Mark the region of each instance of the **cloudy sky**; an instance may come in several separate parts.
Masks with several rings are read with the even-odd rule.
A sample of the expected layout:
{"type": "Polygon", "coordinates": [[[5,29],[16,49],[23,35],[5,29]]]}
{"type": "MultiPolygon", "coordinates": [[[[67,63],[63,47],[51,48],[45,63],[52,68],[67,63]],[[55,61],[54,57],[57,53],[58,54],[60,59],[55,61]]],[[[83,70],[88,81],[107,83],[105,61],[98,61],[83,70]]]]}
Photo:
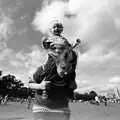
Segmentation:
{"type": "Polygon", "coordinates": [[[120,13],[119,15],[120,7],[120,0],[0,0],[0,69],[3,70],[3,74],[14,74],[16,77],[21,79],[24,83],[28,83],[28,77],[32,75],[36,68],[43,63],[46,59],[46,55],[45,51],[41,48],[41,37],[48,32],[47,31],[49,24],[54,20],[59,20],[63,23],[64,27],[64,31],[63,35],[67,37],[72,44],[76,38],[80,38],[82,40],[82,44],[77,51],[79,56],[78,60],[77,69],[77,75],[76,79],[79,85],[80,90],[92,88],[96,88],[98,90],[103,90],[115,86],[120,87],[120,39],[120,13]]]}

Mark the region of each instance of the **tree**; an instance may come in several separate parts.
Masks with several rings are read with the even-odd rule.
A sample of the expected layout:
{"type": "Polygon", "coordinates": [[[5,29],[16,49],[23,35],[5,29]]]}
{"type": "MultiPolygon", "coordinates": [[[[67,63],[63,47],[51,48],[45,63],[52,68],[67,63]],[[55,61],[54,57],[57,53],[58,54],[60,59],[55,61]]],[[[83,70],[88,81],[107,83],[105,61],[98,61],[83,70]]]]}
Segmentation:
{"type": "Polygon", "coordinates": [[[2,70],[0,70],[0,76],[2,76],[2,70]]]}
{"type": "Polygon", "coordinates": [[[1,78],[0,83],[0,94],[4,95],[8,94],[13,96],[14,94],[15,96],[16,91],[25,85],[19,80],[18,81],[14,75],[9,75],[11,74],[7,75],[6,75],[1,78]]]}
{"type": "Polygon", "coordinates": [[[32,96],[34,95],[34,91],[32,89],[24,87],[24,85],[21,80],[15,79],[17,78],[13,75],[7,74],[9,75],[2,76],[0,80],[0,95],[4,96],[7,95],[14,97],[21,98],[27,98],[29,95],[32,96]]]}
{"type": "Polygon", "coordinates": [[[97,97],[97,93],[95,91],[91,91],[88,93],[81,94],[77,92],[74,93],[74,98],[75,100],[79,100],[88,101],[96,99],[95,98],[96,95],[97,97]]]}
{"type": "Polygon", "coordinates": [[[97,97],[97,93],[94,91],[90,91],[89,94],[91,98],[95,98],[96,95],[97,97]]]}

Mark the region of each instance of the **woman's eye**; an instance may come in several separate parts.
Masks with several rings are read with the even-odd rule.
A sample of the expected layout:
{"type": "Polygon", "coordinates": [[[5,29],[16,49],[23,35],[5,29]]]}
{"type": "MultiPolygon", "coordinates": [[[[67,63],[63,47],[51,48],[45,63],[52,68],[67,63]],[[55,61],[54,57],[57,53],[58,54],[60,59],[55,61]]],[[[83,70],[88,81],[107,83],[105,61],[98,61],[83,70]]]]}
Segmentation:
{"type": "Polygon", "coordinates": [[[52,50],[55,50],[57,48],[53,47],[52,46],[52,50]]]}
{"type": "Polygon", "coordinates": [[[52,46],[51,44],[51,49],[54,50],[56,49],[53,44],[52,46]]]}

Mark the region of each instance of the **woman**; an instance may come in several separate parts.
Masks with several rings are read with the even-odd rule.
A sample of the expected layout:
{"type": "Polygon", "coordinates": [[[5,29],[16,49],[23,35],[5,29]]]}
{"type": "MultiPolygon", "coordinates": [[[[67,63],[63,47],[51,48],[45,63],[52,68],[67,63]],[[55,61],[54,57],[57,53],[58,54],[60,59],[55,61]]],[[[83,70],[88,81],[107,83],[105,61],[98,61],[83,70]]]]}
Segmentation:
{"type": "MultiPolygon", "coordinates": [[[[76,73],[75,72],[77,60],[77,56],[74,52],[73,65],[72,64],[73,70],[68,74],[61,75],[58,73],[56,64],[54,58],[59,56],[63,51],[65,49],[68,47],[72,47],[71,46],[65,38],[61,36],[61,32],[63,31],[63,27],[62,24],[58,23],[57,23],[53,25],[52,30],[52,36],[48,37],[43,40],[43,44],[44,48],[49,50],[48,59],[45,65],[44,66],[40,66],[33,75],[33,78],[36,83],[37,83],[36,88],[37,89],[36,100],[35,104],[33,106],[33,111],[35,119],[35,120],[39,119],[40,120],[69,120],[70,114],[69,106],[68,104],[70,99],[73,99],[74,93],[74,89],[76,89],[77,88],[75,80],[76,73]]],[[[32,89],[32,85],[31,83],[31,87],[32,89]]]]}

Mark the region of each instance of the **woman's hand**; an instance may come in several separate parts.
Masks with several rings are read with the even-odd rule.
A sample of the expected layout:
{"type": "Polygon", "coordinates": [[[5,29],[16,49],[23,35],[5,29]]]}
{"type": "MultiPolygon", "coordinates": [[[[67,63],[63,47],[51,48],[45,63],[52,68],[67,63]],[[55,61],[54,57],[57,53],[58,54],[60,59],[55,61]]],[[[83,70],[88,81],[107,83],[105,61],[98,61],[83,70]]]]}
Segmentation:
{"type": "Polygon", "coordinates": [[[36,89],[40,90],[39,89],[45,90],[46,89],[46,85],[50,83],[50,81],[44,81],[44,80],[39,84],[35,83],[31,83],[29,84],[29,88],[36,89]]]}
{"type": "Polygon", "coordinates": [[[43,80],[40,85],[40,89],[45,90],[47,85],[48,83],[49,85],[50,81],[45,81],[43,80]]]}

